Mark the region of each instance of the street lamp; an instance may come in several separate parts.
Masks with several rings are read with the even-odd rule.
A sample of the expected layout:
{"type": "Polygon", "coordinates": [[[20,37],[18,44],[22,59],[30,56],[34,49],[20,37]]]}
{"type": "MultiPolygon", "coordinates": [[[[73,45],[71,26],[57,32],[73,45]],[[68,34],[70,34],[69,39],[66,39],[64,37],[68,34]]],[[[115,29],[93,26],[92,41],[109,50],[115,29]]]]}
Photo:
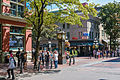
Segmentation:
{"type": "Polygon", "coordinates": [[[47,47],[49,47],[49,51],[51,51],[51,41],[48,41],[49,46],[47,47]]]}
{"type": "Polygon", "coordinates": [[[66,33],[63,31],[61,31],[57,33],[58,45],[58,53],[59,51],[58,62],[60,64],[65,64],[66,62],[66,58],[64,53],[65,51],[65,47],[66,33]]]}

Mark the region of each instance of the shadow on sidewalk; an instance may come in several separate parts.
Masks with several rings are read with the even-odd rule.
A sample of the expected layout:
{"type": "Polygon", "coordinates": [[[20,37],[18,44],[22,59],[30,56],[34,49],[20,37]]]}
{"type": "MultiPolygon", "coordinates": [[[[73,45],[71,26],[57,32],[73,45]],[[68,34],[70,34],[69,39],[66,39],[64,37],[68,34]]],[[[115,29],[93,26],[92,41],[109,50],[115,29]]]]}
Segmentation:
{"type": "Polygon", "coordinates": [[[114,59],[105,61],[102,62],[120,62],[120,58],[118,58],[114,59]]]}
{"type": "Polygon", "coordinates": [[[62,70],[47,70],[43,71],[39,71],[38,73],[49,74],[58,73],[62,70]]]}

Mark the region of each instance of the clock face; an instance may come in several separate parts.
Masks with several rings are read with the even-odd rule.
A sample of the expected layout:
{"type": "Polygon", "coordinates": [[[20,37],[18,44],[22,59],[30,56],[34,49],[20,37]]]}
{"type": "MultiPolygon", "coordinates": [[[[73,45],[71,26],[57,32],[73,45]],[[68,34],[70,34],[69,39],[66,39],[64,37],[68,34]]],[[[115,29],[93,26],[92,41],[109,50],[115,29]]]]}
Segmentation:
{"type": "Polygon", "coordinates": [[[58,36],[58,39],[62,39],[60,38],[62,37],[60,33],[58,36]]]}

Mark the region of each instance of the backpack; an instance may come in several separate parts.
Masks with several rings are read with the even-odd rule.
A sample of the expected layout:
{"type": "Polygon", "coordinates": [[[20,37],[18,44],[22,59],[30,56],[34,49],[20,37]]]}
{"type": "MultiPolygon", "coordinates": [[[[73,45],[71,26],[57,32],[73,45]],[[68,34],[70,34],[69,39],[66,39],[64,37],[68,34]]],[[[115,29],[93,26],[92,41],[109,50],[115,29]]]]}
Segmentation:
{"type": "Polygon", "coordinates": [[[14,58],[9,58],[14,60],[14,64],[16,68],[16,62],[14,58]]]}

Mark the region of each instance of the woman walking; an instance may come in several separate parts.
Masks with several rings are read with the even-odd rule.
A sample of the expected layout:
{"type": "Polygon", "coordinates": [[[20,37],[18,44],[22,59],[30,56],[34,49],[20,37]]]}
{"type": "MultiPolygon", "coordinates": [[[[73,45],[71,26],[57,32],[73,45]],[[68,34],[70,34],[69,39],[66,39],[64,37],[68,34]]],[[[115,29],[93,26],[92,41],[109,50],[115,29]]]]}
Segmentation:
{"type": "Polygon", "coordinates": [[[16,65],[12,52],[12,51],[13,50],[9,51],[10,56],[9,61],[9,66],[7,71],[8,75],[8,78],[10,78],[12,74],[12,79],[13,80],[15,79],[14,74],[15,65],[16,65]],[[11,71],[11,75],[10,74],[11,71]]]}

